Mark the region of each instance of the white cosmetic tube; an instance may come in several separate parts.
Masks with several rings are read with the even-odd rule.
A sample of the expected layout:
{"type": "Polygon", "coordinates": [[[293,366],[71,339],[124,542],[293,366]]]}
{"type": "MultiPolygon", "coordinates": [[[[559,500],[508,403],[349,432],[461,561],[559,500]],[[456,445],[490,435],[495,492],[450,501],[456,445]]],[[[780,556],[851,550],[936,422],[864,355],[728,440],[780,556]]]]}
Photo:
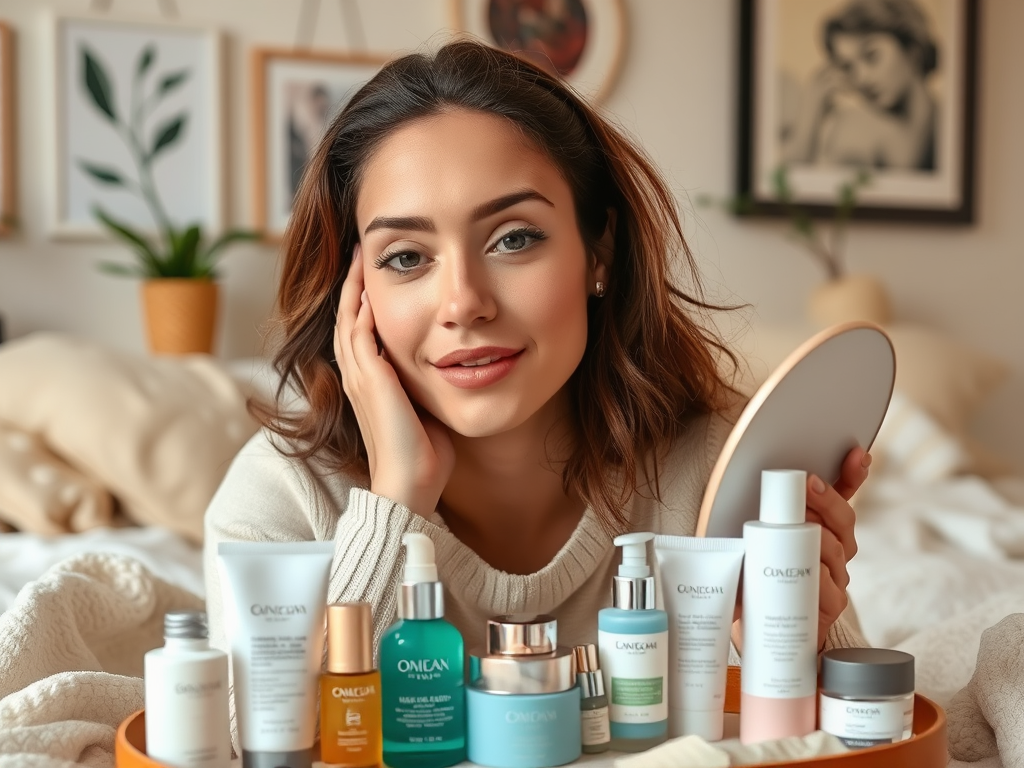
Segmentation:
{"type": "Polygon", "coordinates": [[[328,579],[334,548],[333,542],[260,543],[224,542],[218,545],[225,614],[224,619],[232,666],[234,695],[243,768],[309,768],[312,764],[317,714],[317,690],[323,655],[328,579]]]}
{"type": "Polygon", "coordinates": [[[707,538],[659,535],[653,540],[661,584],[660,592],[669,618],[669,737],[697,735],[708,741],[722,740],[723,733],[725,693],[731,630],[744,551],[743,539],[707,538]]]}

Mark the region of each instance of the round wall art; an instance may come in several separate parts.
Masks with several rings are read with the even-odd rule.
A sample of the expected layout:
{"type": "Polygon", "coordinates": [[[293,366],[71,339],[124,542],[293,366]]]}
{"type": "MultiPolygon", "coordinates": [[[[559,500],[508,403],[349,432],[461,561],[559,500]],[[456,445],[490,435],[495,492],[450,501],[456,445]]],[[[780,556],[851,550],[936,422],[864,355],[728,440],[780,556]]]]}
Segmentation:
{"type": "Polygon", "coordinates": [[[626,24],[623,0],[451,0],[452,26],[477,37],[496,47],[510,51],[565,79],[567,83],[593,102],[601,102],[612,88],[624,54],[626,24]]]}

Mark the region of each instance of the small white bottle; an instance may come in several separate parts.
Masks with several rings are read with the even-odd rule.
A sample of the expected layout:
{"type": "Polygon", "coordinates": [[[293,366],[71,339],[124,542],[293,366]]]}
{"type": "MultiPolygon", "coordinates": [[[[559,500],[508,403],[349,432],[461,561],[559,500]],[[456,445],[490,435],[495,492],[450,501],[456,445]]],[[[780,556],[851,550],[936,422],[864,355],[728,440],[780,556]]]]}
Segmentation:
{"type": "Polygon", "coordinates": [[[745,560],[743,572],[741,705],[740,710],[740,741],[746,744],[792,736],[804,736],[815,729],[821,528],[816,524],[806,522],[806,472],[795,470],[765,470],[762,477],[759,521],[744,523],[745,560]]]}
{"type": "Polygon", "coordinates": [[[145,653],[144,667],[146,744],[148,757],[174,768],[228,768],[231,755],[228,696],[228,658],[225,653],[209,646],[206,612],[178,611],[165,614],[165,646],[145,653]]]}

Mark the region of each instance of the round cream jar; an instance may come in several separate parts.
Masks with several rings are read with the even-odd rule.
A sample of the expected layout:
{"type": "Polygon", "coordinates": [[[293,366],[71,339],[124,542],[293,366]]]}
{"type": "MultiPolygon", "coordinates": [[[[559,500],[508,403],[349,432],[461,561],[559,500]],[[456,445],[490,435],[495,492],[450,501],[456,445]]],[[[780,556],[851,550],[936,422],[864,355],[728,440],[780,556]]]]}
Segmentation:
{"type": "Polygon", "coordinates": [[[914,656],[896,650],[872,648],[843,648],[826,651],[821,658],[821,683],[819,701],[819,729],[838,737],[847,747],[860,748],[898,742],[909,738],[912,733],[914,701],[914,656]]]}

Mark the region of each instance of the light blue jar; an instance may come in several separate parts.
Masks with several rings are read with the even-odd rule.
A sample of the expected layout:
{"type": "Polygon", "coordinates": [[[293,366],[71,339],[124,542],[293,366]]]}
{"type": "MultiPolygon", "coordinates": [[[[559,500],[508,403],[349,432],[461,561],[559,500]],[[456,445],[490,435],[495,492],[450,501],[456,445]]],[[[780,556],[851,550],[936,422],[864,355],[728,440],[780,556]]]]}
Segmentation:
{"type": "Polygon", "coordinates": [[[581,727],[580,690],[575,686],[571,649],[557,646],[557,626],[554,617],[533,614],[494,617],[488,621],[487,648],[470,654],[470,683],[467,687],[467,748],[470,761],[489,768],[549,768],[570,763],[581,756],[581,727]]]}

